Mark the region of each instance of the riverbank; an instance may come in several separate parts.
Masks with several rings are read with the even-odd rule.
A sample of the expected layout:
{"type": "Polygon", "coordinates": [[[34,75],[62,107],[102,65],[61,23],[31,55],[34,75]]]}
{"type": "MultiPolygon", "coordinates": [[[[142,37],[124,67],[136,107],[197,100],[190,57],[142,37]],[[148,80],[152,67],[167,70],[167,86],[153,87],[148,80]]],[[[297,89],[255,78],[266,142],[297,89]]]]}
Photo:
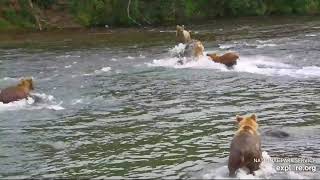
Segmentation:
{"type": "MultiPolygon", "coordinates": [[[[49,44],[52,48],[81,47],[88,47],[86,48],[101,46],[101,47],[110,46],[120,46],[124,44],[129,44],[133,45],[142,43],[148,46],[157,45],[167,45],[174,46],[175,42],[175,25],[170,26],[160,26],[156,27],[148,26],[144,27],[116,28],[111,27],[107,28],[86,28],[82,27],[78,28],[56,29],[37,31],[31,29],[27,30],[22,30],[8,31],[4,33],[0,33],[0,48],[22,47],[25,48],[40,48],[49,44]]],[[[314,26],[320,26],[320,16],[266,16],[264,17],[248,17],[226,18],[220,18],[216,20],[208,21],[204,24],[200,24],[186,25],[186,29],[191,30],[192,37],[200,40],[204,43],[211,42],[220,43],[226,41],[236,41],[243,38],[251,39],[256,37],[265,38],[271,38],[277,36],[291,36],[301,32],[311,33],[319,30],[314,26]],[[307,24],[312,24],[314,28],[308,28],[307,24]],[[268,30],[259,31],[264,28],[268,30]]]]}

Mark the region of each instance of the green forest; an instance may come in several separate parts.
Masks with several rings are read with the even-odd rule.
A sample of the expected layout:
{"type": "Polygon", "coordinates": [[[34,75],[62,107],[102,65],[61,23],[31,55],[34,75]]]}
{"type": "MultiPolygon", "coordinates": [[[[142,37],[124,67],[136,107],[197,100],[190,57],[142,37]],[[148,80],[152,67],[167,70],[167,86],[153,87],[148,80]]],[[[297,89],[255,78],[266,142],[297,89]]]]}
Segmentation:
{"type": "Polygon", "coordinates": [[[182,23],[188,24],[189,23],[210,20],[217,18],[224,17],[255,16],[286,15],[312,15],[319,14],[320,10],[320,0],[0,0],[0,30],[23,29],[41,29],[79,27],[105,27],[106,25],[114,27],[145,26],[149,26],[170,25],[182,23]]]}

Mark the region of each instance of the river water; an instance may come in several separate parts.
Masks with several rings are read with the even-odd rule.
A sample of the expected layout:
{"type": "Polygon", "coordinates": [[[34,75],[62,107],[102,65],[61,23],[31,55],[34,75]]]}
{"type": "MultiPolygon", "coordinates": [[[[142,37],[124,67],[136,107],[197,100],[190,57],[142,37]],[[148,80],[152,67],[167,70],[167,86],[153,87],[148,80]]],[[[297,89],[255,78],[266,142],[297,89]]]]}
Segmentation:
{"type": "Polygon", "coordinates": [[[40,99],[31,98],[8,104],[0,104],[0,178],[38,178],[42,177],[67,178],[83,177],[100,178],[200,178],[210,179],[227,177],[228,172],[227,167],[228,151],[231,140],[237,128],[235,118],[237,114],[242,115],[256,113],[261,130],[263,157],[290,159],[290,158],[311,159],[308,163],[285,163],[264,161],[255,176],[247,175],[243,169],[237,174],[238,178],[319,178],[320,138],[320,79],[320,23],[319,18],[310,17],[292,18],[254,18],[212,21],[206,24],[186,26],[192,30],[192,36],[203,41],[206,52],[216,52],[221,53],[233,51],[240,55],[240,60],[234,69],[228,69],[205,58],[182,65],[176,64],[177,59],[173,57],[174,53],[181,51],[181,45],[176,45],[174,40],[175,34],[174,27],[137,30],[113,29],[56,31],[50,32],[1,35],[0,50],[0,88],[16,84],[21,77],[33,77],[35,84],[33,95],[40,99]],[[285,138],[270,137],[263,132],[269,129],[280,129],[290,134],[285,138]]]}

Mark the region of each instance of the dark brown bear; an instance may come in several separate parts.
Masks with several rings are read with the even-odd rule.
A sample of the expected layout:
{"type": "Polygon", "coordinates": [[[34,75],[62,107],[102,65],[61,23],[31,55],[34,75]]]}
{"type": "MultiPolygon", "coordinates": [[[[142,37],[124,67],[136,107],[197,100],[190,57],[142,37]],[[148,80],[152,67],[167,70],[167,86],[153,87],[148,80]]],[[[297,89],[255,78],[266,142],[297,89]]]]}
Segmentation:
{"type": "Polygon", "coordinates": [[[229,158],[228,166],[229,172],[229,177],[234,177],[237,170],[244,167],[248,168],[250,174],[254,174],[254,171],[258,170],[262,160],[261,141],[258,132],[258,126],[257,122],[256,117],[254,114],[248,117],[243,117],[237,116],[237,120],[239,124],[239,129],[236,133],[231,143],[229,158]]]}
{"type": "Polygon", "coordinates": [[[15,101],[16,101],[27,98],[28,97],[31,90],[33,90],[33,83],[32,79],[22,79],[18,85],[16,86],[9,87],[2,90],[1,89],[0,96],[0,102],[5,103],[9,103],[15,101]]]}
{"type": "Polygon", "coordinates": [[[232,66],[237,64],[237,61],[239,57],[236,53],[234,53],[230,52],[225,54],[221,56],[220,56],[215,53],[211,54],[208,54],[206,55],[210,57],[212,61],[219,63],[221,63],[227,66],[228,67],[232,67],[232,66]]]}

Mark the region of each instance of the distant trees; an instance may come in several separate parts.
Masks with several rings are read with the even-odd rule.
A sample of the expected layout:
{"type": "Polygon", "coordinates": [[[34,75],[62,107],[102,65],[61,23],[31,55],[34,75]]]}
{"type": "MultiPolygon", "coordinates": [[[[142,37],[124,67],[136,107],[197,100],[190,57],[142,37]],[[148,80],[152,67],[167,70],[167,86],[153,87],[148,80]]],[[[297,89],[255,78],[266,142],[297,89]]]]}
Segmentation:
{"type": "Polygon", "coordinates": [[[11,27],[34,28],[42,29],[41,16],[41,11],[54,7],[57,9],[67,9],[66,13],[71,14],[77,22],[87,27],[111,25],[118,26],[155,25],[165,25],[190,22],[201,20],[206,20],[218,17],[241,16],[281,15],[312,15],[320,13],[320,0],[0,0],[0,29],[11,27]]]}

